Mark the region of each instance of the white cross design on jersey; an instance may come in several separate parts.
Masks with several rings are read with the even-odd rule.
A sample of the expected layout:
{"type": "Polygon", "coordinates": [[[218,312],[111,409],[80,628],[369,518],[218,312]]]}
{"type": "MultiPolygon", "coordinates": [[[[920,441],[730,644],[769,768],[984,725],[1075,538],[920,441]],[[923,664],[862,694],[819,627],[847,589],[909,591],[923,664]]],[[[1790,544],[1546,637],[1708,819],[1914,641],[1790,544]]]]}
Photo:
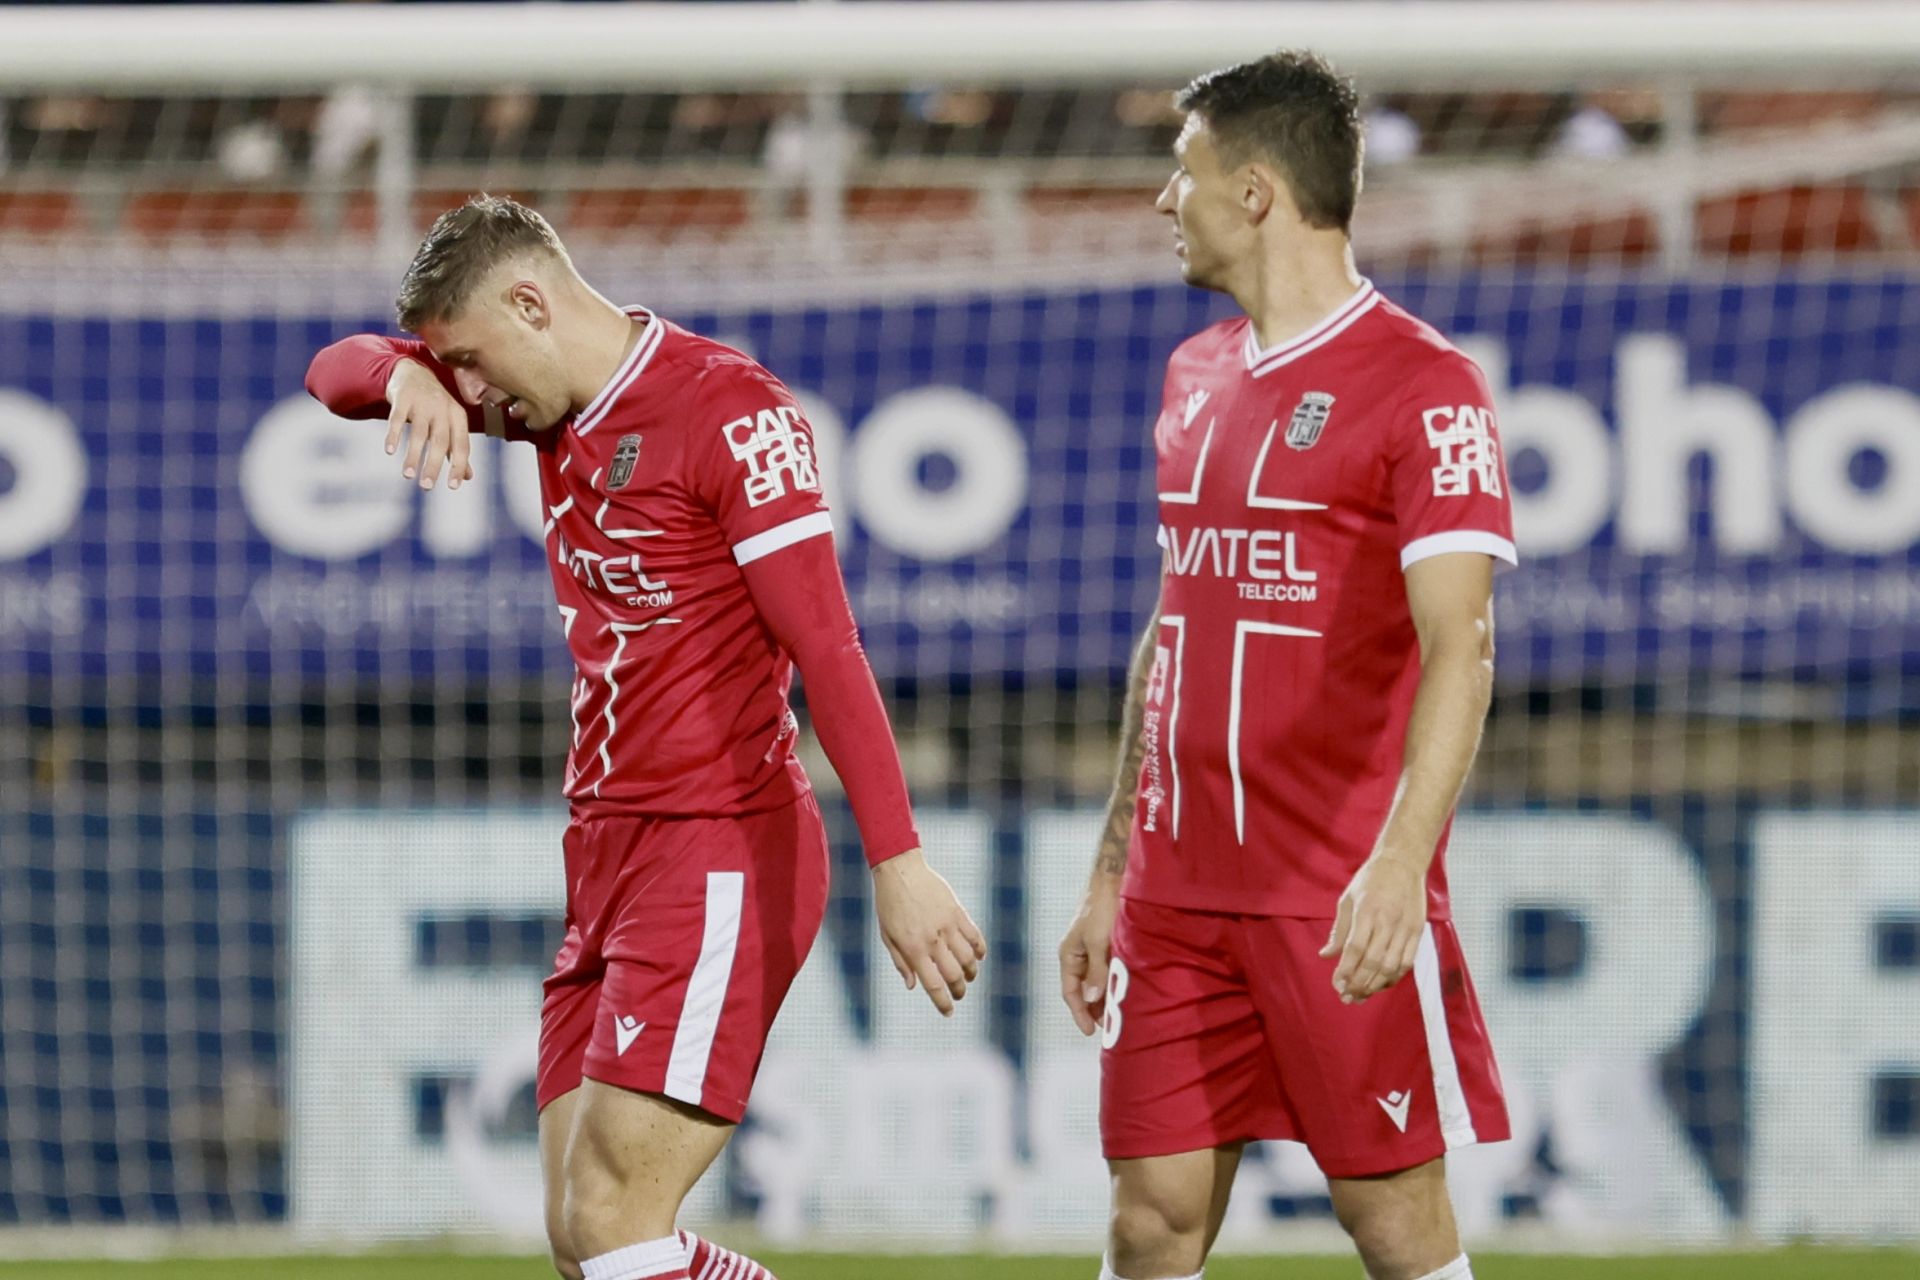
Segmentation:
{"type": "Polygon", "coordinates": [[[602,783],[611,774],[613,766],[610,751],[610,745],[617,730],[617,703],[620,687],[616,675],[620,660],[624,653],[629,635],[645,631],[657,625],[675,624],[682,621],[676,618],[658,618],[639,623],[610,623],[609,627],[616,637],[615,650],[605,666],[605,679],[608,686],[608,694],[604,715],[607,728],[598,753],[603,767],[601,776],[594,782],[593,793],[598,798],[602,783]]]}
{"type": "MultiPolygon", "coordinates": [[[[599,796],[601,786],[612,771],[611,743],[618,728],[619,665],[626,651],[628,637],[656,626],[680,624],[680,618],[660,617],[636,623],[609,621],[606,625],[615,638],[614,649],[603,670],[608,695],[603,716],[607,729],[597,754],[603,770],[592,786],[593,795],[599,796]]],[[[620,542],[661,536],[665,531],[622,527],[609,528],[605,522],[611,507],[611,499],[604,500],[594,515],[594,526],[603,536],[620,542]]],[[[611,591],[618,585],[611,580],[611,559],[589,552],[576,550],[572,555],[587,565],[590,584],[592,565],[599,564],[601,584],[611,591]]],[[[576,750],[583,736],[578,712],[585,699],[587,684],[583,674],[570,702],[576,750]]],[[[667,583],[646,576],[637,553],[632,557],[631,570],[640,589],[661,592],[668,590],[667,583]]],[[[575,505],[575,497],[570,495],[560,503],[550,507],[545,532],[551,536],[560,521],[575,505]]],[[[569,642],[578,619],[579,608],[560,605],[565,635],[569,642]]],[[[603,472],[595,470],[588,487],[596,487],[603,472]]]]}
{"type": "MultiPolygon", "coordinates": [[[[1236,836],[1243,845],[1246,837],[1246,801],[1241,759],[1246,653],[1253,637],[1322,638],[1322,631],[1244,618],[1235,621],[1230,653],[1201,655],[1202,662],[1226,662],[1231,675],[1227,736],[1229,774],[1233,796],[1236,836]]],[[[1159,693],[1172,696],[1166,719],[1166,752],[1169,765],[1173,836],[1179,838],[1182,788],[1177,752],[1180,715],[1180,696],[1187,649],[1188,617],[1181,615],[1162,615],[1160,628],[1174,632],[1170,646],[1162,635],[1155,644],[1171,650],[1172,673],[1159,673],[1159,693]]],[[[1260,493],[1260,479],[1280,424],[1276,418],[1270,424],[1247,481],[1245,504],[1248,510],[1325,511],[1327,504],[1260,493]]],[[[1197,455],[1192,482],[1188,490],[1158,493],[1161,502],[1199,507],[1207,459],[1218,423],[1212,418],[1197,455]]]]}

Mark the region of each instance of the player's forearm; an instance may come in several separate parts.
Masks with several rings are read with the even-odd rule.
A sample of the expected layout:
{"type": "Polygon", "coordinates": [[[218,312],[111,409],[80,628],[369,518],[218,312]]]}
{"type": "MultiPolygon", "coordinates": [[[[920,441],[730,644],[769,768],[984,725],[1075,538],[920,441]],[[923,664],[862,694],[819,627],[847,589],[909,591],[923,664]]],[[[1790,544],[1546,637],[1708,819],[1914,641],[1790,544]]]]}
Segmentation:
{"type": "Polygon", "coordinates": [[[337,415],[350,418],[380,418],[388,414],[387,389],[394,367],[403,359],[413,358],[412,344],[406,340],[364,334],[348,337],[321,350],[311,361],[305,382],[307,392],[337,415]]]}
{"type": "Polygon", "coordinates": [[[812,723],[826,756],[844,785],[871,866],[920,846],[904,775],[888,716],[858,635],[830,537],[809,539],[746,567],[745,576],[757,610],[778,643],[792,657],[804,681],[812,723]]]}
{"type": "Polygon", "coordinates": [[[1145,751],[1143,729],[1145,694],[1157,650],[1159,614],[1158,607],[1143,634],[1132,659],[1123,706],[1118,762],[1105,825],[1101,838],[1094,872],[1095,878],[1123,875],[1137,798],[1137,789],[1145,751]]]}
{"type": "Polygon", "coordinates": [[[835,656],[812,655],[800,666],[807,690],[812,722],[825,754],[843,783],[871,866],[920,846],[900,758],[885,707],[858,640],[835,656]]]}
{"type": "Polygon", "coordinates": [[[1492,691],[1492,654],[1490,638],[1467,636],[1436,643],[1423,658],[1422,673],[1410,716],[1402,774],[1393,805],[1376,849],[1376,855],[1406,860],[1422,871],[1430,864],[1444,826],[1455,807],[1476,754],[1492,691]]]}

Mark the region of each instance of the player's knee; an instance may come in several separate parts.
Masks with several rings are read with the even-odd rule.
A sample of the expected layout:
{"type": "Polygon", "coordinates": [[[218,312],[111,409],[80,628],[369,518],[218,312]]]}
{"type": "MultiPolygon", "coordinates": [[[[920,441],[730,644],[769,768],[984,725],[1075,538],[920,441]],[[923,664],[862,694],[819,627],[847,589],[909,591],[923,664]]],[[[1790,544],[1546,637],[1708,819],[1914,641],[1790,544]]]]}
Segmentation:
{"type": "Polygon", "coordinates": [[[582,1280],[583,1272],[566,1228],[563,1196],[556,1191],[547,1200],[545,1217],[550,1259],[555,1270],[562,1280],[582,1280]]]}
{"type": "Polygon", "coordinates": [[[557,1240],[550,1240],[549,1257],[555,1272],[564,1280],[583,1280],[583,1271],[578,1260],[557,1240]]]}
{"type": "Polygon", "coordinates": [[[621,1181],[609,1155],[593,1133],[581,1132],[569,1152],[564,1173],[557,1222],[549,1209],[549,1234],[557,1254],[563,1242],[572,1253],[571,1243],[584,1239],[598,1239],[601,1233],[599,1228],[621,1213],[621,1181]]]}
{"type": "Polygon", "coordinates": [[[1397,1199],[1384,1199],[1360,1205],[1336,1205],[1336,1214],[1366,1265],[1369,1274],[1382,1280],[1399,1280],[1426,1274],[1425,1261],[1447,1247],[1434,1238],[1438,1225],[1434,1215],[1416,1203],[1397,1199]]]}
{"type": "MultiPolygon", "coordinates": [[[[1167,1199],[1157,1198],[1117,1198],[1109,1221],[1111,1251],[1116,1262],[1136,1259],[1158,1261],[1197,1256],[1203,1251],[1207,1221],[1205,1204],[1186,1204],[1180,1198],[1167,1199]]],[[[1129,1274],[1124,1267],[1120,1274],[1129,1274]]]]}

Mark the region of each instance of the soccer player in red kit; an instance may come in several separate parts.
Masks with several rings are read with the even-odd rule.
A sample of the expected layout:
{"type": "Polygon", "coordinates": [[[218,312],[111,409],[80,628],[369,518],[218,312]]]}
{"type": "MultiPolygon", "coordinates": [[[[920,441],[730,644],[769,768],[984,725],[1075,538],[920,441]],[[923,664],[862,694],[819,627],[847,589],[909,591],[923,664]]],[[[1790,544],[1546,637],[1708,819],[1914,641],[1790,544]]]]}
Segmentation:
{"type": "Polygon", "coordinates": [[[563,630],[575,663],[565,836],[566,934],[543,1000],[537,1092],[548,1229],[556,1269],[572,1280],[768,1280],[761,1266],[674,1228],[678,1207],[740,1121],[772,1021],[820,928],[828,891],[827,842],[811,788],[793,751],[798,728],[786,697],[794,665],[804,674],[817,735],[845,785],[873,871],[875,904],[884,941],[908,988],[920,983],[944,1015],[963,995],[986,951],[981,934],[944,880],[923,859],[891,730],[861,646],[840,575],[809,425],[790,391],[750,358],[639,308],[614,306],[581,279],[548,223],[513,200],[482,197],[439,217],[402,282],[398,320],[418,341],[359,335],[325,349],[312,361],[307,389],[338,415],[387,419],[389,453],[410,433],[404,473],[431,489],[444,466],[452,488],[471,476],[469,435],[477,430],[524,442],[538,454],[548,556],[563,630]]]}
{"type": "Polygon", "coordinates": [[[1317,56],[1285,52],[1199,78],[1182,95],[1176,171],[1156,203],[1171,219],[1186,281],[1231,295],[1245,313],[1190,338],[1170,358],[1155,436],[1163,565],[1159,605],[1133,660],[1115,799],[1086,897],[1060,948],[1063,994],[1082,1032],[1102,1036],[1101,1130],[1114,1190],[1105,1278],[1198,1277],[1219,1228],[1244,1143],[1267,1138],[1303,1141],[1328,1177],[1333,1205],[1374,1280],[1467,1280],[1444,1177],[1446,1151],[1509,1136],[1501,1083],[1450,917],[1443,855],[1453,813],[1491,696],[1493,569],[1515,560],[1507,486],[1489,391],[1477,368],[1433,330],[1384,298],[1356,272],[1347,234],[1360,182],[1361,132],[1355,91],[1317,56]]]}

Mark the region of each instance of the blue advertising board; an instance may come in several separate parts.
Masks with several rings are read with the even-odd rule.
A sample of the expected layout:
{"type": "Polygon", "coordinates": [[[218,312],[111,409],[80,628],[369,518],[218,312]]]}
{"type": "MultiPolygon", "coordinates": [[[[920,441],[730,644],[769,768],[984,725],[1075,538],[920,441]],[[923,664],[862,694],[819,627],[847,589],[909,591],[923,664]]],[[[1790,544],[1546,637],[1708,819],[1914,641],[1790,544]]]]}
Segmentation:
{"type": "MultiPolygon", "coordinates": [[[[1474,353],[1496,386],[1526,570],[1502,580],[1503,678],[1518,683],[1621,681],[1679,672],[1869,678],[1920,646],[1920,279],[1900,277],[1696,281],[1449,275],[1379,282],[1474,353]]],[[[541,559],[527,459],[483,453],[479,486],[419,500],[379,448],[377,428],[334,421],[300,393],[305,364],[320,345],[379,323],[372,315],[258,315],[201,319],[50,315],[0,315],[0,669],[201,677],[427,673],[448,662],[467,672],[565,670],[541,559]]],[[[800,391],[823,438],[849,581],[882,676],[1081,675],[1121,671],[1157,575],[1149,436],[1167,352],[1229,308],[1224,299],[1172,285],[677,316],[749,350],[800,391]]]]}

